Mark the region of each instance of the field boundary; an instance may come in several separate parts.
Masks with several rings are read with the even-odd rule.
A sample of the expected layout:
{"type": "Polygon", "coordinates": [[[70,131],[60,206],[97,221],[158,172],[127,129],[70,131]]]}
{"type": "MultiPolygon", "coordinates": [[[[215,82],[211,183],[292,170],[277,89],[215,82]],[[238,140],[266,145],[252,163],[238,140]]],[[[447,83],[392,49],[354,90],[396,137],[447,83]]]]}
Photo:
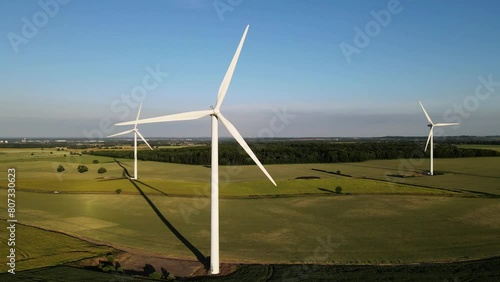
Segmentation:
{"type": "MultiPolygon", "coordinates": [[[[393,192],[389,193],[380,192],[376,193],[357,193],[353,194],[349,193],[344,193],[338,194],[329,192],[321,193],[305,193],[283,194],[254,195],[236,196],[219,196],[219,199],[239,199],[246,200],[278,198],[316,197],[337,197],[360,196],[364,196],[381,195],[388,196],[392,195],[397,196],[421,196],[444,197],[476,198],[479,196],[467,195],[462,192],[466,191],[468,190],[460,190],[454,191],[450,189],[427,186],[422,186],[414,184],[386,181],[378,179],[364,178],[360,178],[352,177],[358,179],[365,179],[375,181],[387,182],[397,184],[412,186],[429,189],[442,190],[449,192],[461,193],[458,195],[453,195],[451,194],[447,195],[431,193],[397,193],[393,192]]],[[[88,195],[117,195],[116,192],[70,191],[58,191],[58,193],[54,193],[54,191],[47,191],[35,189],[25,189],[17,188],[18,193],[19,192],[53,194],[57,195],[66,194],[79,195],[77,194],[88,195]]],[[[176,198],[204,198],[209,199],[210,195],[169,194],[163,193],[154,193],[149,196],[160,196],[176,198]]],[[[120,195],[140,196],[140,192],[121,192],[120,195]]],[[[492,196],[487,198],[500,198],[500,195],[484,193],[483,194],[490,195],[492,196]]],[[[8,190],[4,187],[0,187],[0,190],[8,190]]],[[[481,193],[479,192],[469,191],[472,193],[481,193]]]]}

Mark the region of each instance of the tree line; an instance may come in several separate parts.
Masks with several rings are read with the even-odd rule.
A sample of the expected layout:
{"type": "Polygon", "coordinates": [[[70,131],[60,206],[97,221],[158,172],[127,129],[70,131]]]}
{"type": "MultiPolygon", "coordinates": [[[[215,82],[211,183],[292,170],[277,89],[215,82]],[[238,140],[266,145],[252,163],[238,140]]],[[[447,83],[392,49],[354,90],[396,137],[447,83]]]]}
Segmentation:
{"type": "MultiPolygon", "coordinates": [[[[250,146],[261,162],[265,164],[325,163],[350,162],[359,162],[368,160],[408,158],[425,158],[429,157],[429,152],[424,153],[423,149],[425,145],[420,142],[355,142],[349,143],[327,142],[271,142],[263,143],[250,143],[250,146]]],[[[153,161],[199,165],[210,165],[211,149],[209,143],[205,146],[200,146],[169,149],[141,150],[138,155],[138,160],[153,161]]],[[[491,156],[500,156],[500,152],[494,150],[461,148],[446,143],[434,145],[434,158],[443,158],[480,157],[491,156]]],[[[219,146],[219,164],[224,165],[243,165],[254,164],[251,159],[237,143],[221,142],[219,146]]],[[[95,155],[122,158],[133,158],[133,150],[100,150],[84,152],[85,153],[95,155]]]]}

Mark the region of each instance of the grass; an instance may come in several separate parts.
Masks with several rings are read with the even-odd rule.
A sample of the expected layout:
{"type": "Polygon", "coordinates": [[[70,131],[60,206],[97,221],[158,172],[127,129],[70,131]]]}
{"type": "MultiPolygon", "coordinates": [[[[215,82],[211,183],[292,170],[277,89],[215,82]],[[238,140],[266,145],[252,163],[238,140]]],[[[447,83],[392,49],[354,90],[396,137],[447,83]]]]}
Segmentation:
{"type": "Polygon", "coordinates": [[[497,281],[500,274],[499,268],[500,264],[500,259],[485,261],[464,262],[451,264],[438,264],[403,266],[353,266],[349,265],[343,266],[294,265],[246,265],[237,270],[235,273],[227,277],[207,277],[198,281],[264,281],[268,282],[273,281],[374,281],[432,281],[438,282],[449,281],[497,281]]]}
{"type": "MultiPolygon", "coordinates": [[[[278,183],[278,187],[272,186],[256,166],[220,166],[221,197],[243,197],[258,195],[324,194],[338,186],[342,187],[344,193],[363,194],[385,193],[430,194],[455,194],[451,192],[415,187],[415,185],[439,188],[477,191],[487,193],[500,194],[500,172],[496,169],[500,164],[500,158],[476,158],[472,159],[436,159],[436,167],[445,167],[450,171],[444,175],[429,177],[396,178],[387,176],[392,174],[411,173],[425,169],[426,160],[403,160],[371,161],[360,163],[271,165],[266,166],[278,183]],[[355,176],[355,179],[317,171],[311,169],[320,169],[330,171],[338,171],[355,176]],[[321,179],[297,180],[296,178],[306,176],[321,177],[321,179]],[[408,167],[405,163],[412,164],[408,167]]],[[[25,150],[16,150],[9,151],[4,149],[0,155],[0,170],[5,170],[9,167],[18,168],[18,189],[42,191],[112,193],[119,188],[125,193],[138,193],[127,179],[123,179],[124,171],[112,158],[83,155],[60,156],[63,151],[52,154],[44,151],[44,155],[34,157],[30,154],[39,151],[35,149],[25,150]],[[76,167],[81,164],[89,166],[89,171],[82,174],[77,172],[76,167]],[[97,174],[97,169],[101,167],[107,168],[106,174],[97,174]],[[63,165],[66,170],[61,173],[56,172],[58,165],[63,165]],[[98,160],[99,164],[92,164],[93,160],[98,160]]],[[[210,168],[201,166],[139,161],[139,179],[153,188],[150,193],[174,195],[207,195],[209,190],[210,168]]],[[[127,169],[129,174],[133,174],[133,160],[117,160],[127,169]]]]}
{"type": "MultiPolygon", "coordinates": [[[[188,281],[239,281],[246,282],[319,281],[366,281],[368,277],[371,282],[394,281],[404,282],[415,281],[428,281],[432,282],[455,281],[475,281],[496,282],[500,276],[500,258],[495,259],[443,264],[409,265],[395,266],[367,266],[337,265],[333,266],[323,265],[241,265],[236,272],[228,276],[200,277],[188,281]]],[[[132,277],[117,276],[100,272],[88,271],[77,268],[65,266],[59,266],[20,272],[15,275],[5,274],[0,274],[0,280],[7,282],[14,281],[67,281],[70,276],[72,281],[82,282],[93,281],[130,281],[132,277]]],[[[132,281],[142,281],[141,277],[135,276],[132,281]]],[[[152,281],[144,277],[144,281],[152,281]]]]}
{"type": "MultiPolygon", "coordinates": [[[[59,265],[64,263],[102,255],[112,250],[112,248],[105,246],[101,246],[84,241],[62,234],[48,231],[28,226],[16,224],[16,272],[28,269],[36,268],[59,265]]],[[[2,254],[8,254],[7,236],[1,236],[0,241],[1,246],[0,249],[2,254]]],[[[5,272],[10,268],[3,262],[0,266],[0,273],[5,272]]],[[[7,224],[6,220],[0,220],[0,228],[6,231],[7,224]]]]}
{"type": "Polygon", "coordinates": [[[64,282],[68,281],[75,282],[86,282],[90,281],[99,282],[128,281],[155,281],[150,279],[138,277],[136,276],[132,277],[94,271],[91,271],[79,268],[66,266],[58,266],[56,267],[48,267],[40,269],[35,269],[26,271],[18,272],[14,276],[8,273],[0,274],[0,279],[2,282],[33,281],[46,281],[55,282],[53,281],[64,282]]]}
{"type": "MultiPolygon", "coordinates": [[[[420,194],[452,194],[454,193],[399,184],[388,184],[384,182],[364,179],[349,178],[331,175],[321,175],[321,179],[313,179],[307,180],[291,178],[287,179],[277,179],[278,187],[274,186],[262,177],[258,180],[244,181],[239,180],[249,177],[255,167],[241,167],[241,173],[232,177],[241,181],[221,181],[220,194],[224,197],[245,197],[251,195],[260,195],[321,194],[326,193],[324,189],[333,190],[338,186],[343,187],[343,193],[397,193],[420,194]]],[[[47,167],[47,162],[37,161],[22,166],[22,169],[18,169],[18,187],[22,189],[46,191],[112,193],[119,188],[126,193],[138,193],[127,179],[123,179],[123,170],[115,163],[88,165],[90,171],[82,174],[77,172],[77,164],[63,164],[67,171],[60,173],[54,171],[59,163],[53,163],[53,168],[47,167]],[[96,172],[99,167],[107,168],[107,173],[100,175],[96,172]]],[[[152,188],[151,192],[159,194],[164,193],[170,195],[207,195],[209,190],[209,170],[203,167],[144,162],[138,165],[143,171],[139,175],[140,181],[152,188]],[[167,171],[170,177],[161,178],[162,175],[154,175],[151,171],[167,171]],[[186,177],[189,171],[193,172],[192,176],[186,177]]],[[[307,174],[320,174],[305,168],[297,171],[296,176],[307,174]]],[[[224,173],[228,167],[221,169],[221,175],[229,175],[224,173]]],[[[270,170],[274,169],[270,165],[270,170]]]]}
{"type": "MultiPolygon", "coordinates": [[[[356,264],[391,263],[399,264],[426,261],[447,261],[491,257],[500,253],[500,243],[498,236],[500,221],[500,204],[497,199],[392,195],[339,196],[256,199],[220,199],[220,233],[221,257],[223,261],[258,263],[304,263],[320,252],[324,263],[356,264]]],[[[167,225],[140,195],[46,194],[18,192],[18,219],[22,222],[120,246],[127,246],[153,253],[158,253],[174,257],[196,259],[193,253],[175,234],[173,228],[205,256],[209,254],[210,238],[209,200],[205,198],[185,198],[149,196],[150,200],[169,224],[167,225]]],[[[0,201],[0,214],[6,214],[6,204],[0,201]]],[[[0,197],[5,198],[5,191],[1,190],[0,197]]]]}
{"type": "MultiPolygon", "coordinates": [[[[428,168],[428,160],[382,160],[359,163],[277,165],[265,166],[278,183],[278,187],[272,186],[256,166],[220,166],[220,235],[221,257],[222,262],[321,264],[390,264],[477,259],[496,256],[500,251],[500,203],[498,199],[453,197],[464,193],[440,190],[447,189],[479,192],[500,195],[500,158],[469,158],[465,159],[435,159],[435,169],[445,174],[430,177],[419,174],[428,168]],[[340,172],[354,177],[341,176],[311,169],[340,172]],[[316,194],[314,197],[286,197],[286,195],[316,194]],[[333,194],[337,186],[342,186],[344,195],[333,194]],[[295,179],[304,176],[314,176],[320,179],[295,179]],[[408,177],[392,177],[388,175],[403,175],[408,177]],[[432,189],[418,186],[441,188],[432,189]]],[[[207,257],[210,252],[210,212],[209,189],[210,167],[139,161],[139,183],[123,178],[123,168],[110,157],[68,155],[67,151],[28,149],[1,149],[0,154],[0,171],[6,172],[9,167],[16,167],[17,203],[17,217],[20,222],[116,246],[123,246],[179,258],[196,259],[195,251],[207,257]],[[81,174],[75,170],[79,164],[88,165],[89,172],[81,174]],[[67,169],[62,174],[55,171],[60,163],[67,169]],[[108,172],[102,175],[97,174],[98,167],[105,167],[108,172]],[[138,187],[149,197],[150,204],[139,193],[138,187]],[[24,188],[51,193],[22,192],[24,188]],[[113,194],[120,187],[125,195],[113,194]],[[84,194],[88,192],[109,193],[105,194],[84,194]]],[[[111,249],[68,236],[18,224],[18,270],[58,265],[70,261],[102,254],[111,249]]],[[[242,268],[246,277],[255,271],[260,276],[276,280],[283,272],[303,274],[301,269],[273,266],[263,269],[242,268]]],[[[133,160],[117,160],[132,174],[133,160]]],[[[0,215],[6,215],[6,201],[0,201],[0,215]]],[[[2,253],[7,253],[4,235],[0,240],[2,253]]],[[[0,198],[6,199],[6,189],[1,189],[0,198]]],[[[330,277],[313,274],[307,278],[330,277]]],[[[57,273],[61,268],[47,268],[57,273]]],[[[0,270],[6,271],[5,263],[0,270]]]]}
{"type": "MultiPolygon", "coordinates": [[[[325,164],[271,165],[265,166],[277,181],[278,187],[272,186],[256,166],[221,166],[220,171],[220,213],[221,259],[227,262],[269,263],[309,263],[321,256],[321,264],[398,264],[435,261],[453,261],[497,256],[500,251],[498,235],[500,223],[500,204],[497,199],[452,197],[463,193],[424,188],[417,185],[456,190],[467,190],[500,195],[500,158],[469,158],[465,159],[435,159],[435,168],[445,174],[434,176],[423,176],[419,173],[428,168],[428,160],[382,160],[359,163],[325,164]],[[311,169],[340,172],[354,177],[341,176],[311,169]],[[342,186],[344,195],[332,194],[337,186],[342,186]],[[283,195],[315,194],[317,195],[287,198],[283,195]],[[321,179],[295,179],[304,176],[315,176],[321,179]],[[403,175],[412,177],[392,177],[387,175],[403,175]]],[[[173,257],[196,259],[193,248],[205,256],[209,255],[210,237],[209,167],[152,162],[139,162],[140,183],[121,178],[124,170],[112,158],[89,156],[64,156],[59,152],[52,154],[31,149],[27,150],[0,150],[0,171],[6,172],[9,167],[16,167],[17,203],[17,216],[21,222],[119,246],[125,246],[173,257]],[[80,163],[89,166],[89,172],[81,174],[75,170],[80,163]],[[62,174],[54,171],[60,163],[67,169],[62,174]],[[150,203],[140,196],[137,187],[149,196],[150,203]],[[101,176],[95,171],[102,166],[109,171],[101,176]],[[22,192],[23,189],[32,189],[51,193],[22,192]],[[113,194],[119,187],[125,194],[113,194]],[[105,194],[84,194],[88,192],[109,193],[105,194]],[[100,164],[92,164],[93,159],[98,159],[100,164]]],[[[44,238],[21,226],[19,233],[20,250],[37,266],[51,265],[100,252],[100,249],[83,253],[89,243],[69,237],[81,243],[59,243],[58,239],[47,239],[41,250],[30,250],[28,240],[23,238],[44,238]]],[[[133,160],[119,160],[129,173],[133,172],[133,160]]],[[[0,201],[0,215],[6,215],[6,201],[0,201]]],[[[6,189],[1,189],[0,198],[6,199],[6,189]]]]}
{"type": "Polygon", "coordinates": [[[339,170],[343,173],[355,176],[394,182],[405,184],[416,185],[457,190],[472,191],[500,195],[500,169],[500,157],[485,157],[481,158],[465,158],[443,159],[434,159],[434,166],[436,171],[445,173],[443,175],[427,176],[416,174],[429,169],[429,160],[425,159],[378,160],[355,163],[325,164],[300,165],[296,168],[313,166],[316,168],[331,171],[335,171],[339,170]],[[393,174],[406,175],[417,175],[414,177],[401,178],[388,176],[393,174]]]}

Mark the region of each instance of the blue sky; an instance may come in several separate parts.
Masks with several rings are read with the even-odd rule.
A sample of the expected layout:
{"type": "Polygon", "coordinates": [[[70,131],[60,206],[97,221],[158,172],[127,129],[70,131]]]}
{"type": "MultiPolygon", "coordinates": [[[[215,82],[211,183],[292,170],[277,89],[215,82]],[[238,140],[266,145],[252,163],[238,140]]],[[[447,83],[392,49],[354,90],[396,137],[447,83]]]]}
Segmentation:
{"type": "MultiPolygon", "coordinates": [[[[139,101],[144,103],[142,114],[144,118],[186,111],[207,109],[214,104],[218,89],[246,25],[250,24],[248,35],[222,110],[245,137],[270,136],[382,136],[391,135],[422,136],[427,134],[426,120],[417,102],[421,100],[435,121],[460,122],[460,126],[445,129],[444,135],[500,135],[500,44],[498,12],[500,5],[499,1],[365,0],[361,1],[221,0],[108,1],[56,0],[22,1],[0,0],[0,92],[3,98],[0,113],[0,137],[78,137],[108,135],[127,129],[111,127],[107,124],[134,119],[139,101]],[[160,69],[160,80],[153,80],[148,70],[160,69]],[[145,93],[139,92],[145,79],[152,86],[145,93]],[[345,46],[357,51],[346,56],[345,46]]],[[[145,136],[191,137],[210,135],[209,118],[200,121],[140,126],[145,136]]]]}

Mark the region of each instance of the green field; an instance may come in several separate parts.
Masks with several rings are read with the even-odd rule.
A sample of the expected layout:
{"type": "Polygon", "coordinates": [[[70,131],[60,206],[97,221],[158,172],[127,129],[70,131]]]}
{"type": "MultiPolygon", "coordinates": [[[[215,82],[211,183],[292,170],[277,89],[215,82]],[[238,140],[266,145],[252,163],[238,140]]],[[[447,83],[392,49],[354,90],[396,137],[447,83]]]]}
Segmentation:
{"type": "Polygon", "coordinates": [[[314,164],[316,168],[333,171],[339,170],[343,173],[349,174],[358,177],[376,179],[388,181],[395,183],[400,183],[430,187],[467,191],[474,191],[496,195],[500,195],[500,162],[500,157],[485,157],[481,158],[464,158],[442,159],[434,159],[434,163],[435,171],[444,173],[441,175],[430,176],[420,175],[412,176],[429,168],[429,160],[425,159],[378,160],[355,163],[329,164],[314,164]],[[411,177],[392,177],[388,175],[403,175],[411,177]]]}
{"type": "MultiPolygon", "coordinates": [[[[221,197],[233,197],[255,195],[298,194],[321,194],[326,192],[320,189],[333,190],[340,185],[345,193],[363,194],[382,193],[434,194],[451,193],[440,190],[426,189],[421,187],[445,188],[457,191],[471,191],[500,195],[500,172],[497,168],[500,164],[500,157],[452,159],[435,159],[436,170],[445,174],[428,177],[420,173],[428,168],[428,160],[413,159],[368,161],[359,163],[311,164],[273,165],[265,166],[277,181],[279,187],[273,187],[256,166],[220,166],[221,197]],[[354,176],[350,178],[312,170],[313,169],[335,171],[354,176]],[[322,179],[298,180],[294,178],[306,176],[321,177],[322,179]],[[395,177],[389,175],[415,175],[415,177],[395,177]]],[[[64,157],[60,155],[67,151],[50,154],[48,151],[33,151],[41,156],[30,156],[31,149],[0,153],[0,170],[5,170],[9,167],[18,168],[18,189],[45,191],[113,193],[117,188],[126,193],[138,192],[124,176],[124,167],[131,175],[133,172],[133,160],[116,160],[107,157],[68,155],[64,157]],[[75,170],[80,163],[89,166],[89,171],[81,174],[75,170]],[[56,169],[60,163],[67,170],[57,174],[56,169]],[[99,167],[107,168],[107,172],[101,175],[96,172],[99,167]],[[99,164],[92,164],[92,160],[98,160],[99,164]]],[[[151,193],[174,195],[207,195],[209,190],[210,168],[201,166],[139,161],[139,179],[151,187],[151,193]]]]}
{"type": "MultiPolygon", "coordinates": [[[[495,259],[441,264],[384,266],[366,265],[362,266],[350,265],[247,265],[239,266],[236,272],[228,276],[202,277],[188,281],[207,281],[270,282],[297,281],[331,281],[335,282],[356,281],[366,281],[369,276],[369,281],[377,282],[396,281],[401,282],[424,281],[434,282],[453,281],[468,281],[497,282],[500,274],[500,258],[495,259]]],[[[16,281],[68,281],[68,276],[74,282],[101,281],[105,282],[116,281],[152,281],[146,278],[142,279],[136,276],[130,277],[86,270],[67,266],[58,266],[21,272],[15,275],[5,274],[0,274],[0,280],[4,282],[16,281]]]]}
{"type": "MultiPolygon", "coordinates": [[[[28,269],[59,265],[65,263],[102,255],[112,250],[110,247],[98,245],[84,241],[62,234],[47,231],[32,227],[16,224],[16,253],[16,272],[28,269]]],[[[6,272],[8,268],[6,264],[6,258],[3,254],[8,255],[7,236],[2,236],[0,239],[2,259],[1,261],[0,272],[6,272]]],[[[7,224],[6,220],[0,220],[0,228],[6,231],[7,224]]],[[[2,214],[6,214],[6,211],[2,210],[2,214]]]]}
{"type": "MultiPolygon", "coordinates": [[[[457,261],[492,257],[500,254],[500,203],[497,197],[500,193],[500,157],[435,160],[435,169],[443,175],[427,176],[421,173],[428,168],[428,160],[381,160],[356,163],[269,165],[265,166],[278,183],[278,188],[271,185],[256,166],[221,166],[220,171],[220,241],[222,261],[243,263],[390,264],[457,261]],[[342,196],[334,193],[336,186],[342,186],[342,196]],[[314,179],[295,179],[298,177],[318,177],[314,179]]],[[[210,167],[139,161],[139,181],[132,181],[125,177],[125,170],[133,174],[133,161],[83,155],[68,155],[67,151],[29,149],[11,150],[0,150],[0,170],[6,174],[9,167],[16,168],[17,204],[17,219],[23,223],[118,247],[127,247],[170,257],[196,260],[209,254],[210,238],[209,185],[210,167]],[[82,175],[75,170],[79,164],[86,164],[90,170],[82,175]],[[107,173],[101,175],[96,172],[99,167],[106,167],[107,173]],[[55,172],[59,163],[67,169],[61,173],[55,172]],[[123,190],[122,195],[114,192],[118,188],[123,190]]],[[[92,244],[69,237],[74,242],[61,245],[63,250],[54,254],[50,248],[59,238],[60,234],[49,233],[47,243],[42,246],[26,244],[22,250],[29,259],[36,256],[35,267],[55,265],[71,260],[98,254],[107,249],[96,246],[87,253],[83,252],[92,244]]],[[[6,201],[0,201],[0,219],[7,216],[6,201]]],[[[21,231],[31,238],[37,229],[22,227],[21,231]]],[[[6,199],[7,189],[1,189],[0,198],[6,199]]],[[[7,183],[4,177],[0,185],[5,188],[7,183]]],[[[6,252],[5,242],[0,250],[6,252]]]]}
{"type": "MultiPolygon", "coordinates": [[[[221,217],[221,256],[224,261],[251,262],[290,262],[299,263],[314,255],[315,250],[330,250],[323,263],[405,263],[425,261],[446,261],[488,257],[497,255],[500,251],[500,241],[498,237],[500,222],[500,203],[496,199],[399,195],[357,196],[336,196],[265,199],[226,199],[220,201],[221,217]]],[[[170,256],[195,259],[194,253],[173,234],[172,226],[203,254],[209,255],[209,200],[202,198],[182,198],[159,196],[148,196],[165,220],[159,217],[141,195],[46,194],[18,192],[18,219],[22,222],[120,246],[126,246],[170,256]]],[[[6,204],[0,201],[0,214],[6,214],[6,204]]],[[[5,197],[5,190],[1,191],[0,197],[5,197]]]]}

